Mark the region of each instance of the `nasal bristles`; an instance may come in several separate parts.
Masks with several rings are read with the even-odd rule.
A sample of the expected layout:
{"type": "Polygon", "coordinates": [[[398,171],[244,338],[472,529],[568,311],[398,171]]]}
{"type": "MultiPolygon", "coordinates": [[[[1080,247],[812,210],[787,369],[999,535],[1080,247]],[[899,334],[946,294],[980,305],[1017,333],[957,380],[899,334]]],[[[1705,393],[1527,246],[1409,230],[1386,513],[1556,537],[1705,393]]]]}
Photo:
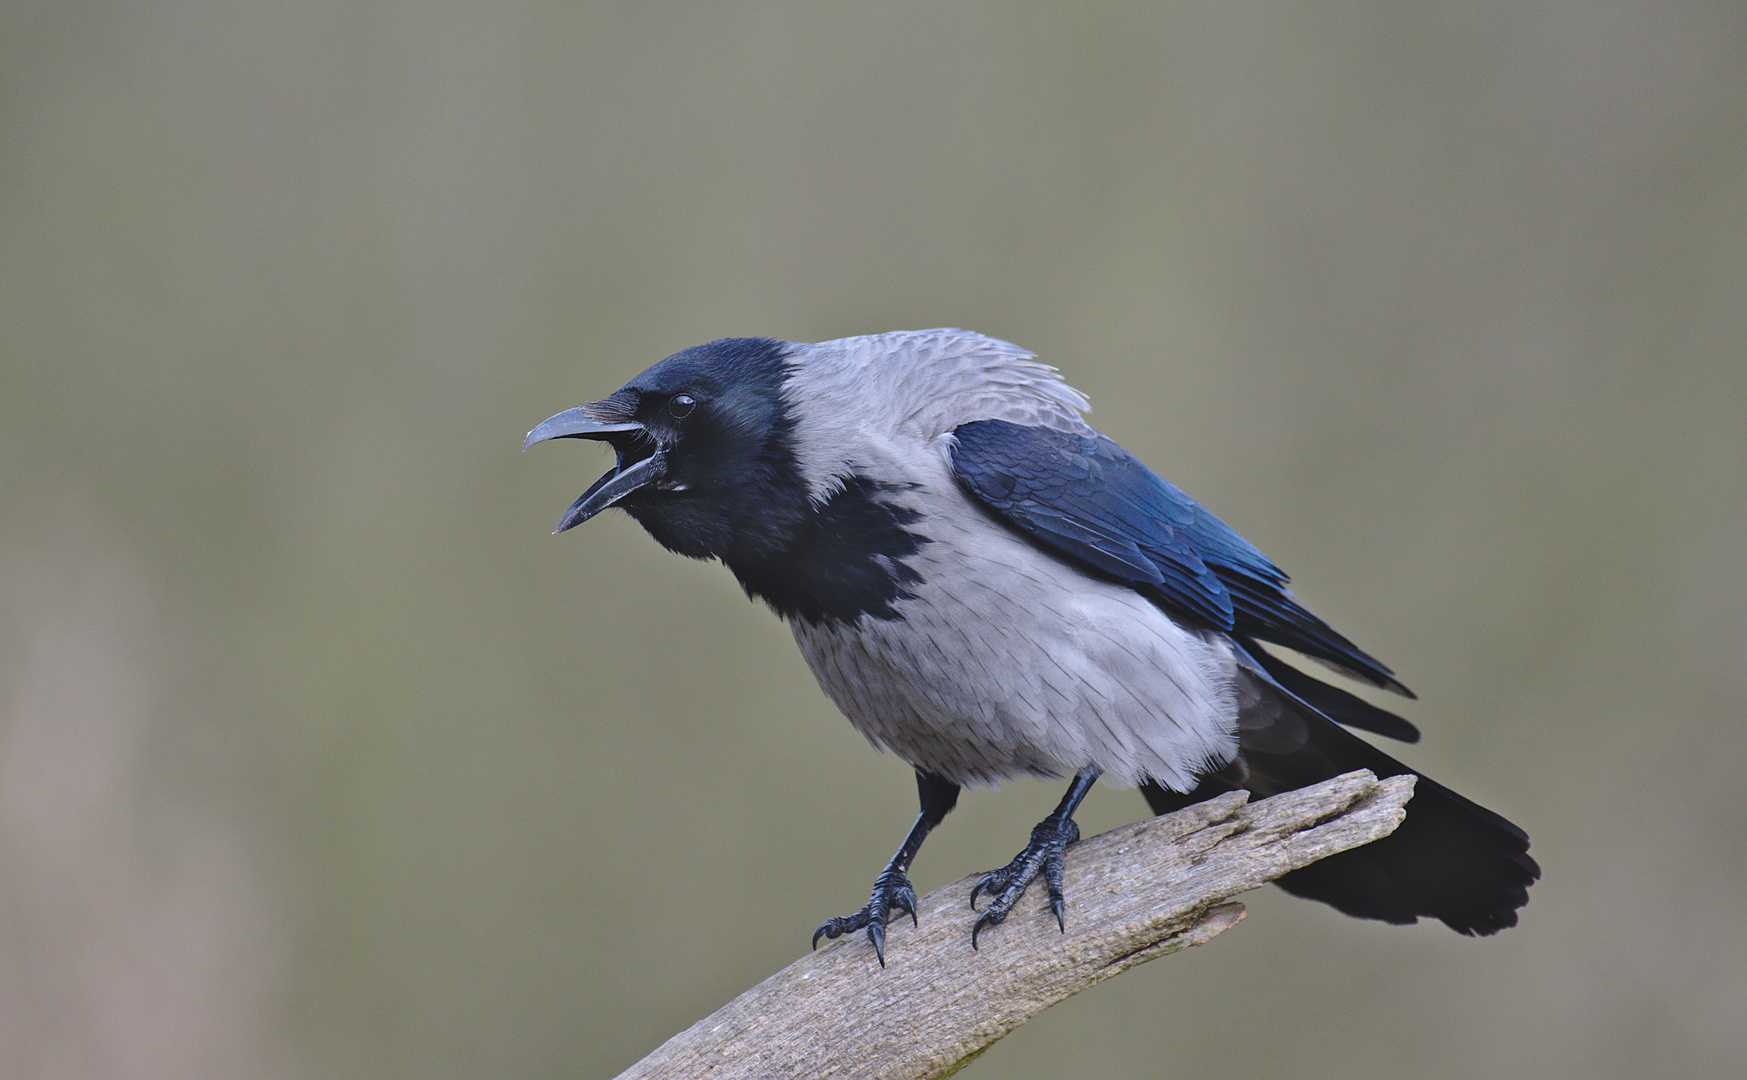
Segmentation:
{"type": "Polygon", "coordinates": [[[629,390],[620,390],[606,398],[583,405],[582,409],[592,418],[603,423],[620,423],[633,420],[639,403],[638,396],[629,390]]]}

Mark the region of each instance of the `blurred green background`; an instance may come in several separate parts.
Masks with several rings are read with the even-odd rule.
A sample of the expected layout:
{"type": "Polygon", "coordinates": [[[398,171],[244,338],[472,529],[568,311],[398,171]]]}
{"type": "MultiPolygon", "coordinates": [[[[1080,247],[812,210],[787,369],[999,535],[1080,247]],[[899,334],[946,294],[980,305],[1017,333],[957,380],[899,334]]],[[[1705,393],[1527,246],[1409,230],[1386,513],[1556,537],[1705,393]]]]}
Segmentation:
{"type": "MultiPolygon", "coordinates": [[[[915,810],[907,768],[869,749],[817,691],[780,623],[744,599],[725,570],[668,556],[620,514],[555,539],[550,527],[608,458],[576,443],[519,455],[522,432],[682,347],[727,334],[807,339],[956,324],[1027,345],[1093,397],[1096,422],[1283,562],[1309,605],[1402,672],[1427,739],[1404,758],[1525,825],[1547,874],[1517,931],[1489,940],[1355,922],[1267,889],[1236,932],[1051,1009],[972,1066],[975,1076],[1714,1077],[1747,1061],[1747,740],[1747,12],[1737,3],[820,4],[69,3],[0,8],[0,1072],[23,1078],[608,1076],[804,950],[818,920],[856,907],[915,810]]],[[[923,888],[1005,861],[1060,787],[1024,782],[970,797],[919,860],[923,888]]],[[[1142,814],[1134,792],[1096,791],[1081,818],[1090,832],[1142,814]]]]}

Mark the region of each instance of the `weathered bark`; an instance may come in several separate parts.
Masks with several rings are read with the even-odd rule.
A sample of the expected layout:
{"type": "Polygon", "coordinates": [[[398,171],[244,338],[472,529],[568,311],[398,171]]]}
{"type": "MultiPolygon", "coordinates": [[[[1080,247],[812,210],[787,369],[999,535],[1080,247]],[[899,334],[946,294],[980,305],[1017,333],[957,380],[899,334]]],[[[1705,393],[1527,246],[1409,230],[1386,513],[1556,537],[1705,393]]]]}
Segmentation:
{"type": "Polygon", "coordinates": [[[1311,862],[1385,836],[1400,824],[1416,778],[1404,775],[1380,781],[1362,771],[1249,804],[1243,791],[1107,832],[1070,847],[1066,868],[1067,929],[1059,932],[1040,885],[1035,883],[1004,924],[984,931],[977,952],[969,944],[971,876],[935,890],[917,904],[919,927],[894,922],[886,946],[887,967],[881,969],[864,934],[855,934],[808,954],[673,1038],[621,1075],[620,1080],[719,1078],[927,1078],[948,1075],[1000,1037],[1060,1000],[1150,959],[1205,942],[1243,919],[1244,907],[1228,899],[1311,862]]]}

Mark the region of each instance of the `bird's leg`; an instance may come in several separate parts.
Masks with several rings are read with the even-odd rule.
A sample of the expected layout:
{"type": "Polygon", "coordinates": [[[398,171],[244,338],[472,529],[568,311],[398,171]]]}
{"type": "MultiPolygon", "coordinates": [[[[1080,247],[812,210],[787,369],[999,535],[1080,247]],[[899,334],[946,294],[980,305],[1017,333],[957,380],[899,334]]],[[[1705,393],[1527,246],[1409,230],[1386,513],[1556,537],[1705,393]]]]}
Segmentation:
{"type": "Polygon", "coordinates": [[[821,937],[832,939],[865,927],[880,963],[884,968],[883,949],[886,926],[893,910],[911,915],[914,925],[916,896],[906,872],[928,834],[956,805],[960,789],[958,785],[941,777],[918,770],[916,774],[921,810],[907,837],[876,880],[869,903],[853,915],[829,919],[815,930],[811,944],[816,948],[821,937]]]}
{"type": "Polygon", "coordinates": [[[981,931],[1003,921],[1033,879],[1041,873],[1048,889],[1051,910],[1065,933],[1064,905],[1061,885],[1065,848],[1080,838],[1079,828],[1072,816],[1101,773],[1096,767],[1088,767],[1078,773],[1055,810],[1032,830],[1028,845],[1006,866],[988,873],[973,887],[970,899],[973,907],[979,894],[987,892],[992,901],[974,923],[972,935],[973,949],[981,931]]]}

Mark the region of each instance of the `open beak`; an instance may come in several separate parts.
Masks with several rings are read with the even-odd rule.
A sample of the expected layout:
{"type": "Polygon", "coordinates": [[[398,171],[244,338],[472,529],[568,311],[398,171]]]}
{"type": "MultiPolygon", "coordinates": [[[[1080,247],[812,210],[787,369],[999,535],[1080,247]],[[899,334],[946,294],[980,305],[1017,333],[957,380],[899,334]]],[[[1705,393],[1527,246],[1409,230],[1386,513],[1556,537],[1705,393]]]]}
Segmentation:
{"type": "Polygon", "coordinates": [[[544,441],[563,438],[595,439],[610,442],[618,456],[615,465],[576,500],[561,518],[554,533],[561,533],[591,518],[633,492],[663,478],[667,470],[667,456],[664,448],[659,447],[641,423],[634,421],[605,421],[598,419],[593,404],[567,410],[544,421],[528,433],[523,449],[544,441]],[[637,456],[642,450],[652,450],[645,456],[637,456]]]}

